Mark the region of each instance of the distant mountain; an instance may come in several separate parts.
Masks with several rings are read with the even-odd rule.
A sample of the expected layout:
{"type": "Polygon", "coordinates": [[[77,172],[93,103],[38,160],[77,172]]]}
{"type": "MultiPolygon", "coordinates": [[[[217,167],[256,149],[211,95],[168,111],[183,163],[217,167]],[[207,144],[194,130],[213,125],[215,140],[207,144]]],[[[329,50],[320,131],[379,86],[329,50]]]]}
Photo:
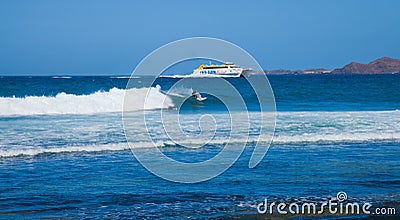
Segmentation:
{"type": "Polygon", "coordinates": [[[387,57],[383,57],[366,64],[359,63],[355,62],[352,62],[348,64],[342,68],[335,69],[330,73],[342,73],[363,74],[392,73],[400,73],[400,60],[387,57]]]}
{"type": "Polygon", "coordinates": [[[368,74],[391,73],[400,73],[400,60],[387,57],[383,57],[366,64],[356,62],[352,62],[346,65],[342,68],[338,68],[331,71],[326,69],[320,68],[311,69],[303,70],[288,70],[284,69],[272,70],[264,70],[264,74],[319,74],[323,73],[325,74],[329,73],[338,74],[342,73],[355,74],[368,74]]]}

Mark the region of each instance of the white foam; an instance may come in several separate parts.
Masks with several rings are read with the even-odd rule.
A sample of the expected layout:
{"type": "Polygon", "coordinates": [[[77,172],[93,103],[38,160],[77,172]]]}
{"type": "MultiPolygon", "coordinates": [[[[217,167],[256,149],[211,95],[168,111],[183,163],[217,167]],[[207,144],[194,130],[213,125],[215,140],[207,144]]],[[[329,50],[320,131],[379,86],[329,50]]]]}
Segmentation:
{"type": "MultiPolygon", "coordinates": [[[[121,143],[97,145],[93,145],[56,147],[49,147],[45,148],[41,147],[31,147],[33,148],[26,147],[22,148],[0,149],[0,157],[34,156],[42,154],[50,153],[54,154],[59,153],[95,152],[110,151],[117,151],[128,150],[132,147],[145,149],[155,147],[177,146],[177,144],[171,141],[162,142],[160,141],[155,143],[151,142],[138,142],[129,144],[127,143],[121,143]]],[[[371,134],[364,134],[355,136],[349,135],[344,136],[340,135],[320,135],[305,137],[307,136],[284,136],[274,137],[273,142],[274,145],[310,144],[333,143],[341,142],[348,143],[358,143],[374,141],[380,141],[400,142],[400,135],[379,135],[371,136],[371,134]]],[[[189,147],[206,144],[209,145],[217,145],[222,148],[226,143],[236,144],[255,143],[260,142],[263,144],[269,143],[270,139],[260,139],[256,138],[242,139],[238,138],[236,139],[218,139],[210,141],[195,139],[179,141],[179,145],[189,147]]]]}
{"type": "Polygon", "coordinates": [[[28,146],[16,148],[0,149],[0,157],[6,157],[29,156],[36,156],[42,154],[72,153],[83,152],[91,152],[114,151],[119,151],[128,150],[134,146],[137,148],[143,148],[143,149],[155,147],[163,147],[168,143],[158,142],[155,143],[151,142],[138,142],[129,145],[126,141],[125,143],[98,144],[85,145],[67,146],[59,147],[61,146],[47,147],[40,147],[34,146],[30,147],[28,146]]]}
{"type": "Polygon", "coordinates": [[[161,75],[158,77],[165,78],[238,78],[241,76],[239,75],[227,75],[205,74],[195,74],[191,73],[193,74],[185,74],[179,75],[181,74],[171,75],[161,75]]]}
{"type": "Polygon", "coordinates": [[[73,77],[69,76],[54,76],[51,78],[56,79],[70,79],[73,77]]]}
{"type": "MultiPolygon", "coordinates": [[[[295,147],[299,145],[317,145],[323,147],[327,144],[331,146],[339,146],[338,143],[400,143],[400,111],[360,111],[358,112],[279,112],[278,115],[276,131],[273,140],[273,146],[286,147],[295,147]]],[[[85,123],[78,121],[64,121],[52,128],[48,124],[57,124],[52,121],[43,120],[32,125],[26,125],[22,133],[20,124],[3,124],[5,128],[12,127],[8,130],[2,130],[2,139],[0,139],[0,157],[12,157],[20,155],[34,156],[39,154],[48,153],[80,152],[115,151],[130,149],[123,138],[112,138],[111,142],[116,144],[96,144],[84,145],[81,140],[70,140],[69,137],[84,137],[88,140],[94,140],[106,133],[116,134],[115,137],[121,132],[119,122],[113,117],[101,117],[104,121],[96,122],[96,120],[85,123]],[[46,143],[48,139],[64,139],[67,144],[80,146],[44,146],[36,145],[30,147],[28,143],[46,143]],[[109,119],[112,125],[102,126],[98,124],[106,125],[109,119]],[[41,127],[43,131],[34,129],[41,127]]],[[[241,132],[242,136],[235,135],[233,139],[229,139],[229,114],[216,114],[217,122],[222,122],[216,135],[211,141],[200,138],[180,135],[180,131],[172,131],[168,133],[172,137],[178,137],[179,145],[191,147],[200,146],[207,143],[213,147],[223,147],[227,142],[235,144],[262,142],[260,146],[264,146],[271,140],[265,139],[258,140],[257,130],[250,130],[250,138],[246,138],[246,132],[241,132]]],[[[153,125],[152,115],[157,115],[157,111],[150,111],[148,129],[151,134],[156,134],[156,147],[174,147],[178,145],[170,140],[163,132],[164,127],[155,120],[153,125]]],[[[198,120],[201,113],[181,115],[181,123],[183,130],[198,131],[198,120]]],[[[137,133],[130,147],[146,148],[154,146],[152,142],[147,141],[147,133],[137,133]]],[[[246,123],[236,124],[238,130],[247,128],[246,123]]],[[[133,130],[142,124],[138,123],[131,125],[133,130]]],[[[258,113],[250,113],[250,118],[254,115],[258,113]]],[[[135,114],[131,117],[142,117],[135,114]]],[[[175,114],[175,112],[168,112],[168,114],[175,114]]],[[[158,87],[153,89],[158,92],[158,87]]],[[[245,114],[240,112],[235,114],[245,114]]],[[[260,124],[256,120],[255,124],[260,124]]],[[[155,100],[161,97],[157,96],[155,100]]]]}
{"type": "Polygon", "coordinates": [[[167,95],[160,93],[160,87],[154,88],[146,88],[125,90],[121,89],[113,88],[108,91],[100,91],[87,95],[79,95],[60,93],[53,97],[45,96],[28,96],[24,98],[6,97],[0,97],[0,116],[27,115],[38,115],[61,114],[90,114],[114,112],[121,112],[123,106],[124,96],[126,92],[130,94],[129,97],[131,101],[127,110],[132,111],[146,109],[146,110],[164,108],[173,106],[172,100],[167,95]],[[147,101],[145,107],[141,101],[146,96],[148,91],[149,92],[147,101]]]}
{"type": "Polygon", "coordinates": [[[69,146],[61,147],[45,148],[39,147],[20,149],[0,149],[0,157],[6,157],[27,156],[35,156],[40,154],[49,153],[62,153],[85,152],[90,152],[113,151],[119,151],[129,149],[128,145],[125,143],[119,143],[117,144],[96,145],[76,146],[69,146]]]}
{"type": "Polygon", "coordinates": [[[344,134],[340,133],[336,134],[314,134],[308,133],[310,134],[304,133],[306,134],[293,136],[287,135],[283,135],[275,136],[273,140],[273,144],[287,144],[310,143],[335,143],[339,142],[344,143],[349,143],[372,142],[380,142],[385,141],[396,142],[400,142],[400,133],[388,133],[390,134],[385,133],[381,134],[382,133],[359,133],[361,134],[354,133],[344,134]]]}
{"type": "Polygon", "coordinates": [[[108,78],[115,79],[137,79],[141,77],[129,76],[111,76],[108,78]]]}

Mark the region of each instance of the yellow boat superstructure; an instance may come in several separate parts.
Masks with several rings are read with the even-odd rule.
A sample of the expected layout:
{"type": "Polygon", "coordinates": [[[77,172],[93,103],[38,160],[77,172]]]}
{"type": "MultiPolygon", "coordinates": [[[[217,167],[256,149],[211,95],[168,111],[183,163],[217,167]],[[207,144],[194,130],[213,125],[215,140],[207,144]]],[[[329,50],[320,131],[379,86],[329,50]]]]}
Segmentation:
{"type": "Polygon", "coordinates": [[[220,65],[217,65],[213,64],[207,65],[201,64],[198,68],[193,71],[193,75],[198,76],[196,75],[203,76],[216,76],[225,77],[223,76],[230,77],[238,77],[242,76],[247,69],[242,68],[239,66],[231,62],[227,62],[220,65]]]}

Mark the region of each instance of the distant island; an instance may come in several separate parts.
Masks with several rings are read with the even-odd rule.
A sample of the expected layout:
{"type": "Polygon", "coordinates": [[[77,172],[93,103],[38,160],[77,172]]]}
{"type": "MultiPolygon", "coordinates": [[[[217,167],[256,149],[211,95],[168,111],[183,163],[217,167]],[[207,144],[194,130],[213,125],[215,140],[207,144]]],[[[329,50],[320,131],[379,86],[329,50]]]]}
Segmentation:
{"type": "Polygon", "coordinates": [[[276,70],[264,70],[264,74],[343,74],[347,73],[348,74],[371,74],[394,73],[400,73],[400,60],[387,57],[383,57],[366,64],[356,62],[352,62],[348,64],[341,68],[337,68],[333,70],[330,70],[322,68],[311,69],[301,70],[286,70],[282,69],[276,70]]]}

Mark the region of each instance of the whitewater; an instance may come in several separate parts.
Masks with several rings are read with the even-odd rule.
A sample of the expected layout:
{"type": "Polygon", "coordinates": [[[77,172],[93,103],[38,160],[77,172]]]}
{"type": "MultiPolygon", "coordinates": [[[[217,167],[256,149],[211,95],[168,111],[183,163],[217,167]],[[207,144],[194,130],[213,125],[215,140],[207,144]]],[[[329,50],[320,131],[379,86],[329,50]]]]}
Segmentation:
{"type": "Polygon", "coordinates": [[[0,97],[0,116],[27,115],[40,115],[63,114],[90,114],[116,112],[121,112],[123,108],[124,97],[126,93],[129,93],[131,98],[130,103],[125,109],[126,111],[149,110],[153,109],[166,108],[173,106],[172,100],[164,94],[160,92],[160,86],[155,87],[135,89],[137,88],[127,89],[128,90],[123,89],[113,88],[108,91],[98,91],[92,94],[84,95],[67,94],[64,92],[59,93],[55,96],[27,96],[22,98],[14,97],[0,97]],[[148,100],[144,106],[144,98],[146,95],[148,100]]]}
{"type": "MultiPolygon", "coordinates": [[[[153,142],[147,142],[147,134],[140,133],[135,136],[135,143],[127,143],[124,135],[121,112],[83,115],[85,114],[69,115],[44,115],[39,118],[35,117],[37,111],[30,116],[14,117],[15,123],[9,125],[7,117],[0,121],[0,127],[3,139],[0,140],[0,157],[34,156],[46,153],[81,153],[105,151],[119,151],[126,150],[133,146],[145,149],[150,147],[173,148],[180,149],[185,146],[196,145],[202,145],[222,148],[226,143],[254,145],[258,142],[267,144],[271,140],[258,137],[258,128],[260,121],[252,120],[248,137],[244,131],[243,134],[231,139],[230,119],[231,115],[224,113],[208,113],[218,121],[218,129],[211,140],[197,138],[199,121],[203,114],[199,113],[185,114],[179,116],[182,123],[179,125],[184,131],[189,132],[187,137],[179,137],[179,142],[175,142],[169,138],[179,135],[178,130],[164,135],[164,128],[157,123],[158,110],[147,112],[149,119],[148,125],[149,132],[157,135],[153,142]]],[[[323,147],[327,145],[351,143],[400,143],[400,111],[371,111],[331,112],[320,111],[316,112],[278,112],[275,133],[272,142],[272,147],[293,147],[304,144],[323,147]]],[[[131,116],[140,120],[143,114],[133,112],[131,116]]],[[[237,129],[246,129],[246,123],[235,125],[237,129]]],[[[134,129],[144,125],[139,123],[131,125],[130,129],[134,129]]],[[[174,115],[179,113],[176,111],[168,111],[164,114],[174,115]]],[[[256,118],[257,112],[249,114],[251,118],[256,118]]],[[[242,114],[238,111],[230,114],[242,114]]]]}

